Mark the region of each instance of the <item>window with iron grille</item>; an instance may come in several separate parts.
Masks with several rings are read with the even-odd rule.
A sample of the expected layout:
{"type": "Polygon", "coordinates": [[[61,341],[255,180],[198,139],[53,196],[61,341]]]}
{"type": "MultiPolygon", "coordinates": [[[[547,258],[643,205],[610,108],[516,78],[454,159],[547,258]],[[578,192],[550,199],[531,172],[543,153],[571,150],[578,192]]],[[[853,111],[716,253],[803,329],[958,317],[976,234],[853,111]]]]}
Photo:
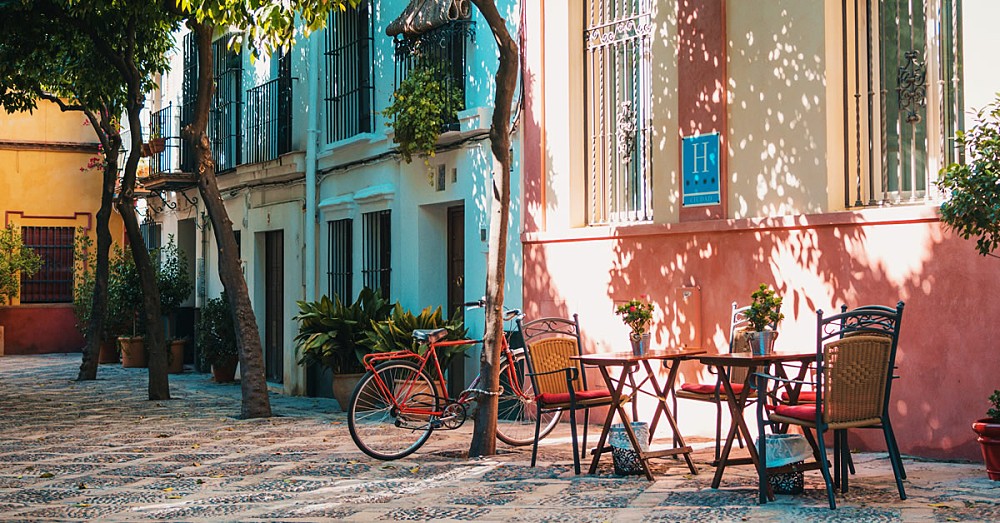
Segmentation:
{"type": "Polygon", "coordinates": [[[390,263],[391,247],[391,237],[390,210],[363,213],[363,247],[364,251],[362,275],[365,287],[375,290],[385,299],[390,299],[390,279],[391,267],[390,263]]]}
{"type": "Polygon", "coordinates": [[[332,12],[329,17],[326,34],[326,49],[324,53],[327,79],[325,101],[326,123],[326,142],[331,143],[362,133],[372,132],[374,128],[374,100],[373,68],[374,64],[373,41],[374,28],[369,4],[365,2],[354,9],[332,12]]]}
{"type": "Polygon", "coordinates": [[[273,160],[291,150],[292,106],[292,84],[290,54],[278,51],[275,55],[276,74],[274,79],[247,90],[247,109],[246,113],[247,123],[246,163],[255,163],[273,160]]]}
{"type": "Polygon", "coordinates": [[[241,83],[243,71],[241,54],[227,46],[231,36],[227,35],[213,42],[214,62],[215,94],[213,102],[209,133],[216,170],[222,172],[234,169],[242,163],[242,91],[241,83]]]}
{"type": "Polygon", "coordinates": [[[341,219],[328,222],[329,238],[328,272],[329,290],[329,296],[339,296],[343,302],[351,302],[354,296],[352,287],[353,271],[353,219],[341,219]]]}
{"type": "MultiPolygon", "coordinates": [[[[197,45],[193,32],[188,32],[183,39],[183,68],[182,89],[180,113],[180,129],[194,122],[199,77],[197,45]]],[[[194,150],[186,140],[180,140],[179,146],[180,152],[180,172],[190,173],[194,172],[194,150]]]]}
{"type": "Polygon", "coordinates": [[[31,248],[44,261],[41,269],[31,277],[22,277],[21,282],[20,299],[22,303],[65,303],[73,301],[73,289],[74,279],[73,266],[74,227],[28,227],[21,227],[23,247],[31,248]]]}
{"type": "MultiPolygon", "coordinates": [[[[151,221],[144,221],[140,226],[140,234],[143,240],[144,245],[148,252],[152,253],[161,247],[161,238],[162,224],[151,221]]],[[[156,252],[157,257],[151,261],[155,266],[159,266],[158,252],[156,252]]]]}
{"type": "Polygon", "coordinates": [[[954,146],[953,138],[963,127],[961,0],[886,0],[881,2],[868,2],[853,12],[855,26],[859,28],[854,40],[856,52],[848,61],[850,84],[848,115],[849,121],[847,150],[849,157],[845,199],[846,206],[880,205],[935,200],[941,196],[936,189],[937,174],[945,166],[960,159],[964,152],[954,146]]]}
{"type": "Polygon", "coordinates": [[[453,114],[465,108],[466,84],[466,66],[468,55],[468,43],[475,44],[475,22],[470,20],[453,20],[445,25],[410,39],[400,35],[395,39],[395,86],[398,87],[409,71],[417,67],[430,67],[441,68],[445,73],[443,81],[447,89],[457,89],[461,94],[461,102],[459,107],[449,107],[445,109],[446,121],[445,130],[459,130],[459,124],[453,114]]]}
{"type": "Polygon", "coordinates": [[[651,0],[589,0],[585,21],[585,101],[589,211],[589,224],[594,225],[613,223],[650,221],[653,217],[650,145],[651,12],[651,0]]]}

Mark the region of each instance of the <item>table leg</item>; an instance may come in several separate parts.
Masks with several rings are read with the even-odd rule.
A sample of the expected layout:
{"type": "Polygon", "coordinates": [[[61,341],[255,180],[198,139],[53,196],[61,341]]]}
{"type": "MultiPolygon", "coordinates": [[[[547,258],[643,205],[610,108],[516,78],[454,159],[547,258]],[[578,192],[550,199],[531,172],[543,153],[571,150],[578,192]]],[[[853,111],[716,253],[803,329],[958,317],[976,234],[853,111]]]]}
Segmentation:
{"type": "Polygon", "coordinates": [[[588,473],[592,475],[596,473],[600,458],[603,452],[617,407],[621,402],[621,396],[624,386],[624,382],[620,379],[618,385],[614,384],[608,372],[607,367],[602,365],[599,369],[606,384],[612,399],[612,409],[610,409],[606,417],[597,446],[593,451],[593,458],[588,473]]]}
{"type": "Polygon", "coordinates": [[[730,408],[731,420],[730,429],[718,463],[711,487],[718,488],[725,468],[729,461],[729,455],[738,431],[746,439],[751,461],[755,466],[757,463],[757,453],[753,443],[753,439],[743,417],[743,411],[750,394],[749,377],[757,371],[757,367],[749,367],[747,375],[747,379],[743,385],[743,389],[739,395],[735,395],[725,366],[717,366],[717,371],[725,390],[727,402],[730,408]]]}
{"type": "Polygon", "coordinates": [[[676,450],[683,455],[687,465],[692,474],[698,473],[691,457],[692,450],[686,444],[680,431],[673,414],[667,405],[667,391],[672,390],[679,370],[679,362],[674,362],[670,367],[665,385],[661,387],[656,379],[649,361],[645,359],[643,362],[658,401],[650,427],[650,435],[654,434],[660,415],[664,415],[671,428],[676,450]]]}

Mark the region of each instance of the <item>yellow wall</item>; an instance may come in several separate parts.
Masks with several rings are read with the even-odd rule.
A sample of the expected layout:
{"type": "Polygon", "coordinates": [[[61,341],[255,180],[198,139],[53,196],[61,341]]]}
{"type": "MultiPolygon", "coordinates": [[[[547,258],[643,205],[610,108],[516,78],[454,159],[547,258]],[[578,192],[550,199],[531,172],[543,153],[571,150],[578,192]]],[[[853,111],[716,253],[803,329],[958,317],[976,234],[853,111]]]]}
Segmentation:
{"type": "MultiPolygon", "coordinates": [[[[12,114],[0,113],[0,208],[6,225],[10,223],[21,226],[85,227],[95,241],[96,213],[100,205],[101,170],[97,169],[83,170],[91,158],[98,155],[96,135],[90,125],[84,125],[85,116],[78,112],[64,113],[51,103],[41,103],[32,114],[12,114]]],[[[111,227],[113,237],[117,242],[123,237],[121,220],[117,213],[113,213],[111,227]]]]}

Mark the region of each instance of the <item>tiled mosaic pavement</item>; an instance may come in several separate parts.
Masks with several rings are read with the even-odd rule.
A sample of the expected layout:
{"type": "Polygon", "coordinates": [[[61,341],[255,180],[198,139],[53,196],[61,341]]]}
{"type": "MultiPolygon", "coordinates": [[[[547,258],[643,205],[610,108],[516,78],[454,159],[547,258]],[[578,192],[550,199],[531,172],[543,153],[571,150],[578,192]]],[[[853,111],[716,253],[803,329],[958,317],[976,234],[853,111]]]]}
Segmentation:
{"type": "Polygon", "coordinates": [[[885,454],[857,454],[858,475],[852,478],[851,492],[838,497],[839,510],[829,511],[819,473],[806,473],[806,492],[797,496],[778,496],[777,502],[758,507],[752,468],[728,468],[721,490],[711,490],[710,449],[705,445],[694,455],[701,474],[691,476],[681,461],[656,462],[656,482],[613,476],[609,458],[597,476],[573,476],[566,426],[545,440],[538,468],[529,468],[530,450],[502,447],[499,456],[478,460],[464,459],[472,427],[434,434],[421,451],[399,462],[384,463],[367,458],[353,446],[344,418],[333,400],[272,396],[274,419],[238,421],[240,388],[212,383],[206,374],[171,375],[172,401],[145,401],[146,371],[102,364],[97,382],[74,382],[80,355],[0,357],[0,521],[501,521],[585,522],[598,521],[1000,521],[1000,483],[987,480],[981,465],[906,460],[908,500],[899,501],[885,454]]]}

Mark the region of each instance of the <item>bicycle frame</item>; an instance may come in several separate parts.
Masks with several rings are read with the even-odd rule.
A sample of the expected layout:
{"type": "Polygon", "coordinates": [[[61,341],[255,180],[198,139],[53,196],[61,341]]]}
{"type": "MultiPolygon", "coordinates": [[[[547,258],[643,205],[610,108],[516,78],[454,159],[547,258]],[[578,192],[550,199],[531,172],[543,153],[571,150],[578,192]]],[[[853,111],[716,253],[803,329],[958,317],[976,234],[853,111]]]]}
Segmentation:
{"type": "MultiPolygon", "coordinates": [[[[481,343],[483,340],[468,339],[448,340],[427,344],[428,350],[422,355],[411,350],[367,354],[363,358],[363,366],[374,374],[376,385],[383,397],[391,401],[393,407],[398,413],[419,416],[439,417],[443,415],[447,406],[456,403],[461,404],[468,403],[481,377],[477,375],[468,389],[464,390],[454,401],[447,393],[447,385],[436,352],[437,347],[442,347],[481,343]],[[405,406],[410,398],[420,391],[413,391],[417,380],[411,380],[402,391],[392,391],[375,370],[378,364],[393,360],[410,360],[418,363],[418,372],[425,372],[425,369],[436,371],[436,377],[427,372],[436,387],[445,394],[443,407],[437,410],[405,406]],[[428,361],[433,361],[433,366],[428,366],[428,361]]],[[[515,354],[509,347],[506,337],[501,337],[501,356],[508,361],[507,370],[510,384],[519,389],[521,384],[514,375],[515,354]]],[[[515,393],[522,394],[520,389],[515,393]]]]}

